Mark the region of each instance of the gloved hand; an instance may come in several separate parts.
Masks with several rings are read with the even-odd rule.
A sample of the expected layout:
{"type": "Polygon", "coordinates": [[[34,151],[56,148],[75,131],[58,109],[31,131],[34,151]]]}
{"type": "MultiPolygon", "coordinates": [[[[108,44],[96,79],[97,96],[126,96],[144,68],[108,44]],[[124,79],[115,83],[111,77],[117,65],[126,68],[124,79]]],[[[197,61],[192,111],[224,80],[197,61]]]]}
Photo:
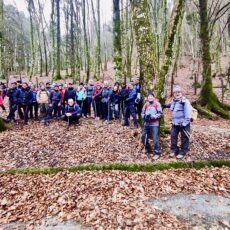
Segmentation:
{"type": "Polygon", "coordinates": [[[151,115],[149,114],[147,115],[145,115],[144,118],[145,121],[148,122],[151,120],[151,115]]]}

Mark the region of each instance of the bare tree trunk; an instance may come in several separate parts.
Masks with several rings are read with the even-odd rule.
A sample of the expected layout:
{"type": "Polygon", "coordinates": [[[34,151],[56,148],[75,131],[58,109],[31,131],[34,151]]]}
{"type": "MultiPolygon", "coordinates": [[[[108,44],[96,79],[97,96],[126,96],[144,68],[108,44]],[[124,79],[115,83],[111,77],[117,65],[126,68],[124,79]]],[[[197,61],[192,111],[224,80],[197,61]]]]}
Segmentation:
{"type": "Polygon", "coordinates": [[[83,23],[84,39],[84,44],[86,59],[86,82],[88,82],[90,77],[90,58],[89,47],[87,34],[86,25],[86,10],[85,1],[83,1],[82,4],[82,11],[83,23]]]}
{"type": "Polygon", "coordinates": [[[122,57],[121,38],[121,28],[120,9],[120,0],[113,0],[113,46],[114,52],[113,56],[114,60],[115,78],[115,80],[121,83],[123,79],[122,78],[123,73],[122,72],[122,57]]]}
{"type": "Polygon", "coordinates": [[[0,79],[4,79],[5,78],[4,63],[4,56],[3,58],[4,50],[4,41],[3,37],[4,27],[4,9],[3,11],[4,4],[3,0],[0,0],[0,79]]]}
{"type": "Polygon", "coordinates": [[[60,51],[61,41],[60,24],[60,0],[56,0],[56,5],[57,21],[57,45],[56,62],[57,63],[56,67],[55,80],[57,80],[61,79],[61,73],[60,75],[61,68],[60,51]]]}

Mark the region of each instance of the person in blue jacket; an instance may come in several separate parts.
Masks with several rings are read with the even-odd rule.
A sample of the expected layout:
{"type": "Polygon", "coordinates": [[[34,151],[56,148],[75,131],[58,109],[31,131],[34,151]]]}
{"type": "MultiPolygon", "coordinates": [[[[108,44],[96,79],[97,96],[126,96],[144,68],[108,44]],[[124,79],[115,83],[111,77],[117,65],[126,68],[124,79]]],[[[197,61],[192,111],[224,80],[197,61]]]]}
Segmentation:
{"type": "Polygon", "coordinates": [[[68,88],[65,92],[64,97],[65,104],[67,104],[67,103],[69,99],[73,99],[75,102],[76,98],[76,90],[74,88],[72,83],[69,83],[68,88]]]}
{"type": "Polygon", "coordinates": [[[28,118],[29,106],[32,104],[33,100],[33,94],[27,83],[23,83],[22,86],[22,88],[18,90],[15,96],[16,98],[16,102],[18,106],[18,113],[21,120],[24,120],[24,123],[27,124],[28,124],[28,118]],[[23,113],[22,111],[23,109],[23,113]]]}
{"type": "Polygon", "coordinates": [[[112,91],[111,97],[111,101],[112,115],[115,119],[119,119],[120,113],[119,111],[120,97],[119,85],[115,85],[112,91]]]}
{"type": "Polygon", "coordinates": [[[32,86],[31,90],[32,90],[33,97],[32,104],[31,104],[29,109],[30,113],[30,119],[34,119],[32,118],[38,119],[38,106],[39,108],[37,101],[37,87],[36,89],[35,85],[30,85],[32,86]]]}
{"type": "Polygon", "coordinates": [[[91,111],[92,101],[93,93],[95,89],[94,83],[92,79],[90,79],[87,86],[86,91],[87,91],[86,106],[87,115],[91,116],[91,111]]]}
{"type": "Polygon", "coordinates": [[[17,109],[16,95],[18,90],[17,85],[17,84],[18,83],[14,82],[12,83],[11,84],[11,88],[7,90],[7,95],[9,98],[9,109],[10,111],[8,117],[7,115],[7,120],[12,121],[10,120],[15,120],[15,113],[17,109]]]}
{"type": "Polygon", "coordinates": [[[130,115],[132,116],[133,120],[134,129],[138,127],[137,116],[136,118],[135,102],[137,95],[136,89],[134,87],[134,82],[130,82],[128,85],[128,94],[127,98],[125,102],[126,103],[125,116],[125,120],[123,124],[123,126],[129,126],[129,121],[130,115]]]}
{"type": "Polygon", "coordinates": [[[74,122],[79,123],[79,120],[81,116],[81,110],[80,106],[76,103],[75,103],[73,99],[69,99],[67,104],[65,108],[65,115],[64,119],[69,122],[69,124],[73,123],[74,122]]]}
{"type": "Polygon", "coordinates": [[[102,119],[106,121],[108,121],[112,119],[111,108],[111,103],[110,99],[111,99],[112,90],[109,86],[108,81],[105,81],[104,84],[104,86],[101,93],[102,100],[101,98],[102,108],[102,119]]]}
{"type": "Polygon", "coordinates": [[[177,85],[173,87],[173,91],[174,99],[169,103],[164,106],[164,108],[170,108],[172,115],[172,119],[171,140],[171,150],[170,157],[177,157],[177,159],[183,159],[189,149],[190,130],[190,126],[192,111],[192,107],[189,101],[182,94],[181,86],[177,85]],[[181,145],[179,148],[178,144],[178,140],[179,132],[181,135],[181,145]]]}
{"type": "Polygon", "coordinates": [[[84,101],[86,100],[87,94],[85,87],[84,89],[84,84],[82,83],[80,83],[78,90],[76,92],[76,101],[77,103],[80,107],[82,111],[83,114],[84,113],[86,109],[84,105],[84,101]]]}
{"type": "Polygon", "coordinates": [[[128,93],[128,89],[126,83],[127,82],[123,82],[120,88],[120,94],[119,92],[120,102],[120,117],[123,118],[125,117],[125,100],[127,99],[128,93]]]}
{"type": "Polygon", "coordinates": [[[61,94],[59,90],[59,86],[58,85],[54,85],[54,89],[50,94],[50,106],[51,110],[50,114],[51,116],[52,112],[55,113],[53,114],[55,118],[60,118],[61,116],[61,94]]]}

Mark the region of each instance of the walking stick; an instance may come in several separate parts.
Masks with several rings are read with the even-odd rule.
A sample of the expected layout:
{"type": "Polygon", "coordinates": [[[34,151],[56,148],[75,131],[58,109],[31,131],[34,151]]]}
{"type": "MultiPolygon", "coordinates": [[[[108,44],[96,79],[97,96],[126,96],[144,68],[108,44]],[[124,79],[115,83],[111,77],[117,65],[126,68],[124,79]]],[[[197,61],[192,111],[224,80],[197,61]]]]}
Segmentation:
{"type": "Polygon", "coordinates": [[[93,100],[95,109],[95,113],[96,117],[94,118],[97,118],[97,111],[96,102],[94,98],[93,100]]]}
{"type": "Polygon", "coordinates": [[[108,99],[108,120],[107,118],[108,122],[109,124],[110,114],[110,103],[108,99]]]}
{"type": "Polygon", "coordinates": [[[67,130],[69,130],[70,124],[70,117],[68,115],[67,119],[68,117],[67,126],[67,130]]]}
{"type": "MultiPolygon", "coordinates": [[[[193,137],[193,142],[192,142],[195,148],[200,150],[202,153],[206,155],[206,154],[205,150],[201,147],[200,143],[198,143],[193,137]]],[[[183,128],[182,129],[183,131],[189,140],[191,139],[191,137],[190,133],[183,128]]]]}

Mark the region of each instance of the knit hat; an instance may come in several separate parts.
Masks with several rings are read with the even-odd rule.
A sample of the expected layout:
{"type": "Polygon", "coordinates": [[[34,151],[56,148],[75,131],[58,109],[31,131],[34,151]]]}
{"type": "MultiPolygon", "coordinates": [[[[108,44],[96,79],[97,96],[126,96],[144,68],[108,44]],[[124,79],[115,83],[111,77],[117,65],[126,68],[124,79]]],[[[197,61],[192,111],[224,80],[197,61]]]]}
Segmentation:
{"type": "Polygon", "coordinates": [[[181,87],[179,85],[175,85],[173,88],[173,93],[176,92],[181,92],[181,87]]]}

